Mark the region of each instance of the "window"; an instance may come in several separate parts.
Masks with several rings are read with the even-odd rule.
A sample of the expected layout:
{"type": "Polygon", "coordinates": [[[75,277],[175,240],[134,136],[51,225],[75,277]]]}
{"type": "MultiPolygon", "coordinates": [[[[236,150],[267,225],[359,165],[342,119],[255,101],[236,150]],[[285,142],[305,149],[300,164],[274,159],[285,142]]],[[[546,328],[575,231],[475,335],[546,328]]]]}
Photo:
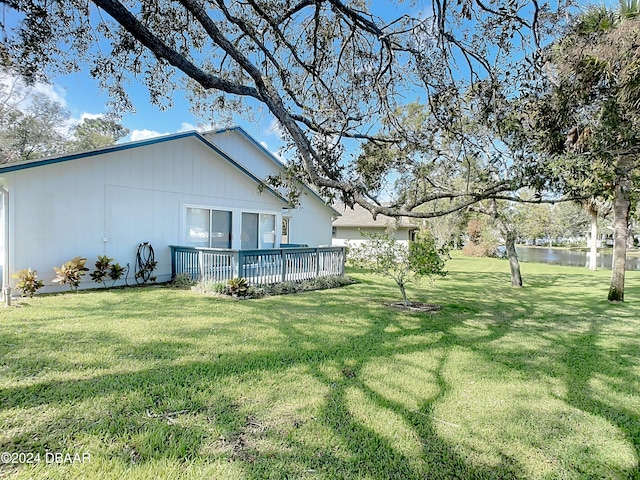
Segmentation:
{"type": "Polygon", "coordinates": [[[188,207],[186,210],[186,224],[185,241],[186,245],[203,247],[218,248],[231,248],[231,212],[202,208],[194,208],[188,207]]]}
{"type": "Polygon", "coordinates": [[[276,237],[275,227],[276,223],[276,215],[270,214],[262,214],[243,212],[242,217],[241,249],[266,249],[275,247],[276,237]]]}
{"type": "Polygon", "coordinates": [[[276,234],[275,230],[276,220],[276,216],[268,214],[260,214],[260,237],[259,235],[260,243],[259,248],[266,248],[266,249],[275,247],[275,240],[276,234]]]}
{"type": "Polygon", "coordinates": [[[283,218],[282,221],[282,236],[281,243],[284,244],[288,244],[289,242],[289,230],[290,218],[283,218]]]}
{"type": "Polygon", "coordinates": [[[242,213],[242,224],[241,245],[241,249],[258,249],[258,228],[259,214],[251,213],[242,213]]]}

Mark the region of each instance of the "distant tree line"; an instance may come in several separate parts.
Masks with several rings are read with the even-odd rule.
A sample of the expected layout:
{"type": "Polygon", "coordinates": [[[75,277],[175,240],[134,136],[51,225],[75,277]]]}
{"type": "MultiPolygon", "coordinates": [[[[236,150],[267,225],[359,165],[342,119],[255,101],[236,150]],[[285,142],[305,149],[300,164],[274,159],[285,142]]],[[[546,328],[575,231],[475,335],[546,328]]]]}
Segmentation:
{"type": "Polygon", "coordinates": [[[32,160],[53,155],[89,150],[112,144],[127,135],[129,131],[114,118],[107,117],[86,118],[78,123],[74,123],[70,113],[60,102],[56,101],[26,85],[18,78],[6,70],[0,71],[0,164],[32,160]]]}

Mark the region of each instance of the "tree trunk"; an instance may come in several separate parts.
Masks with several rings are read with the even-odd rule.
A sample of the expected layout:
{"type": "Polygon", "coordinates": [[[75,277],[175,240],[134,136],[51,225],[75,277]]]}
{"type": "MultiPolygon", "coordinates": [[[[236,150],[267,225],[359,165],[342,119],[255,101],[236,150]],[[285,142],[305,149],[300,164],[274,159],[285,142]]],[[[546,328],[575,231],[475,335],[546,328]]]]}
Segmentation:
{"type": "Polygon", "coordinates": [[[520,269],[520,266],[515,247],[515,236],[512,232],[508,232],[505,236],[505,243],[507,255],[509,262],[511,277],[511,286],[522,287],[523,285],[520,269]]]}
{"type": "Polygon", "coordinates": [[[402,296],[403,298],[403,302],[405,306],[409,306],[410,305],[410,301],[409,303],[406,293],[406,289],[404,284],[398,282],[398,285],[401,291],[402,296]]]}
{"type": "Polygon", "coordinates": [[[597,268],[597,220],[598,212],[593,210],[590,211],[591,219],[591,230],[590,245],[589,266],[589,270],[595,271],[597,268]]]}
{"type": "Polygon", "coordinates": [[[612,272],[611,283],[608,298],[609,301],[618,302],[624,301],[624,286],[626,266],[626,255],[629,219],[631,182],[629,178],[628,170],[631,162],[620,159],[618,163],[620,174],[619,180],[615,187],[613,203],[614,217],[614,239],[612,272]]]}

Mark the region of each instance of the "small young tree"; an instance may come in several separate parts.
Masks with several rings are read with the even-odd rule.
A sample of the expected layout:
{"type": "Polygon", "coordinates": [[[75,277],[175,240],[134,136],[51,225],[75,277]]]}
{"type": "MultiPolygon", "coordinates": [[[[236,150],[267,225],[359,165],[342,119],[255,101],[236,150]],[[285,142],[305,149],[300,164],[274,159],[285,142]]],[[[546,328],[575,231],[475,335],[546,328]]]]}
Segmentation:
{"type": "Polygon", "coordinates": [[[357,267],[371,269],[375,274],[393,279],[400,289],[404,305],[410,305],[406,292],[406,286],[410,283],[418,282],[425,277],[431,280],[438,276],[444,276],[448,273],[444,270],[446,253],[445,248],[438,248],[432,235],[426,230],[421,230],[416,236],[415,240],[407,244],[399,241],[388,232],[380,234],[361,233],[368,240],[357,246],[349,248],[348,258],[351,264],[357,267]]]}

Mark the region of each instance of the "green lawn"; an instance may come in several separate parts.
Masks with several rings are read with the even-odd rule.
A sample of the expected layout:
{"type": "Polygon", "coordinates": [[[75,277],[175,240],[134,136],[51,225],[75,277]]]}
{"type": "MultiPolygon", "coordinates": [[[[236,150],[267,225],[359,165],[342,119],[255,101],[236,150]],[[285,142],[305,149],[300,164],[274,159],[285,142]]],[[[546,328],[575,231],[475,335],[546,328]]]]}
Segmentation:
{"type": "Polygon", "coordinates": [[[360,272],[352,273],[361,283],[337,289],[246,301],[202,296],[189,291],[155,287],[38,297],[21,301],[18,306],[0,310],[0,453],[40,455],[39,464],[0,464],[0,478],[142,478],[438,479],[453,478],[640,478],[640,273],[628,272],[625,304],[610,304],[606,301],[609,273],[523,263],[525,289],[510,288],[507,261],[455,257],[448,264],[450,275],[431,286],[409,289],[411,299],[442,305],[436,313],[407,313],[385,307],[385,303],[398,300],[399,291],[388,281],[360,272]],[[56,453],[81,461],[53,464],[56,453]]]}

